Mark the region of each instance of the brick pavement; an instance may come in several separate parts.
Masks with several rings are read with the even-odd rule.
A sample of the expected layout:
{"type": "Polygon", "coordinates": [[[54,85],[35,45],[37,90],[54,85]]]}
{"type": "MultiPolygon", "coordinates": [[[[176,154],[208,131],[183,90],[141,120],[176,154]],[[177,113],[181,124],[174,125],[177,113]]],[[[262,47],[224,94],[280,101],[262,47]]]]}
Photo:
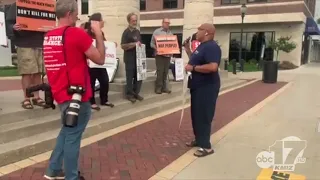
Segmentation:
{"type": "MultiPolygon", "coordinates": [[[[190,117],[190,110],[188,107],[185,112],[186,114],[182,127],[178,130],[180,111],[168,115],[138,126],[97,142],[82,148],[80,160],[80,168],[86,179],[87,180],[110,180],[114,179],[135,180],[146,180],[151,177],[165,167],[189,150],[190,148],[185,147],[185,142],[189,141],[193,138],[190,117]]],[[[215,132],[252,107],[285,85],[286,83],[281,82],[277,84],[264,84],[260,81],[219,96],[213,128],[213,132],[215,132]]],[[[17,171],[5,176],[0,177],[1,180],[41,180],[47,164],[47,161],[17,171]]]]}
{"type": "Polygon", "coordinates": [[[0,82],[0,91],[18,90],[22,89],[21,88],[21,80],[19,79],[1,79],[0,82]]]}

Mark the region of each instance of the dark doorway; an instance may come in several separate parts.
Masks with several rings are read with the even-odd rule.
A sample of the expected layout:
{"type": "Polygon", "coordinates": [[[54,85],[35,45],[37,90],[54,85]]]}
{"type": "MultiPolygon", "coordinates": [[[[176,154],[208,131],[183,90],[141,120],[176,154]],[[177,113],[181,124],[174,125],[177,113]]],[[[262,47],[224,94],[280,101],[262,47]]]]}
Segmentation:
{"type": "Polygon", "coordinates": [[[310,34],[309,36],[306,32],[304,35],[304,36],[302,44],[303,44],[302,47],[301,61],[301,65],[306,64],[308,61],[309,56],[310,42],[311,39],[310,34]]]}

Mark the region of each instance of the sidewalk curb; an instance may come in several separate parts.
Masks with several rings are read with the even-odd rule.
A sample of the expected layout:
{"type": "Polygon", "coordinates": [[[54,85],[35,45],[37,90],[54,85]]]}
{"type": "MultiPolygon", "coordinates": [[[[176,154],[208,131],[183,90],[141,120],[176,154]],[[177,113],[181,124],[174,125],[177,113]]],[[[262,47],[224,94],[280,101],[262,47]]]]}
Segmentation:
{"type": "Polygon", "coordinates": [[[10,76],[6,77],[0,77],[0,80],[20,80],[21,78],[21,76],[10,76]]]}
{"type": "MultiPolygon", "coordinates": [[[[241,124],[251,116],[258,112],[258,111],[271,101],[275,99],[277,97],[283,92],[287,89],[292,86],[293,82],[289,82],[289,83],[285,85],[262,101],[257,104],[253,107],[245,112],[241,115],[236,118],[217,132],[211,135],[211,142],[212,144],[216,144],[224,138],[231,130],[236,128],[239,124],[241,124]]],[[[191,149],[186,153],[176,160],[163,169],[148,180],[168,180],[172,179],[176,176],[184,169],[198,158],[193,155],[195,149],[191,149]]],[[[235,88],[236,89],[230,89],[225,91],[227,92],[222,92],[222,94],[226,93],[233,90],[237,89],[250,84],[257,81],[253,81],[235,88]]]]}

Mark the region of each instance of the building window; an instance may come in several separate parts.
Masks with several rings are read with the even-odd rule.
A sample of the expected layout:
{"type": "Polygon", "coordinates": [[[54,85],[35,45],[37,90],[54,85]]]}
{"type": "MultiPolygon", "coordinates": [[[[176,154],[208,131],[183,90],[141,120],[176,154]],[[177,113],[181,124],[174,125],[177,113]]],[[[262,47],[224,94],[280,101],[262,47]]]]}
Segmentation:
{"type": "Polygon", "coordinates": [[[140,9],[141,11],[146,10],[146,0],[140,0],[140,9]]]}
{"type": "Polygon", "coordinates": [[[269,0],[247,0],[248,3],[263,2],[267,2],[269,0]]]}
{"type": "Polygon", "coordinates": [[[177,0],[163,0],[163,9],[173,9],[177,8],[178,4],[177,0]]]}
{"type": "Polygon", "coordinates": [[[81,12],[82,16],[84,14],[86,14],[84,15],[89,14],[89,4],[88,0],[81,0],[81,12]]]}
{"type": "Polygon", "coordinates": [[[240,0],[221,0],[221,4],[240,4],[240,0]]]}
{"type": "MultiPolygon", "coordinates": [[[[261,59],[261,55],[262,55],[262,59],[267,60],[273,60],[274,51],[273,50],[270,46],[270,42],[273,42],[275,37],[275,33],[273,32],[247,32],[243,33],[243,39],[241,49],[242,47],[242,54],[241,59],[243,59],[247,61],[253,60],[253,59],[258,61],[261,59]],[[263,50],[264,48],[264,52],[263,54],[263,50]]],[[[239,61],[240,38],[240,33],[238,32],[236,33],[230,33],[229,54],[229,60],[235,60],[239,61]]]]}

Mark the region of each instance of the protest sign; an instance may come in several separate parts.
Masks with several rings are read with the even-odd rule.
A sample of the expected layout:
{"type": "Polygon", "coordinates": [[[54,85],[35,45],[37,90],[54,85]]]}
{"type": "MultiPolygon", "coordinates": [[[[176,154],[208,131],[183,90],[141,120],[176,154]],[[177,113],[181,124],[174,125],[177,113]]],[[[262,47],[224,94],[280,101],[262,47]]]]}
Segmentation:
{"type": "Polygon", "coordinates": [[[178,59],[174,59],[175,65],[175,80],[178,81],[182,81],[184,78],[184,60],[181,58],[176,58],[178,59]]]}
{"type": "Polygon", "coordinates": [[[145,44],[141,44],[141,46],[137,45],[136,48],[136,57],[137,73],[137,81],[146,80],[147,76],[147,72],[146,55],[146,51],[145,44]]]}
{"type": "Polygon", "coordinates": [[[0,45],[5,46],[7,46],[7,37],[6,32],[5,17],[4,12],[0,12],[0,45]]]}
{"type": "Polygon", "coordinates": [[[161,55],[176,54],[180,54],[179,44],[178,43],[177,36],[175,35],[157,35],[159,36],[155,36],[156,45],[157,49],[157,55],[161,55]]]}
{"type": "Polygon", "coordinates": [[[44,32],[53,29],[56,25],[56,17],[55,12],[56,0],[17,0],[16,3],[17,9],[17,13],[16,22],[21,25],[23,30],[35,31],[39,31],[44,32]]]}
{"type": "MultiPolygon", "coordinates": [[[[107,69],[108,77],[109,75],[109,82],[112,82],[114,78],[116,72],[118,68],[119,61],[116,57],[116,45],[114,42],[108,41],[104,41],[106,53],[105,51],[105,63],[104,65],[100,65],[96,64],[90,60],[88,60],[89,62],[89,67],[92,68],[103,68],[107,69]]],[[[96,45],[96,41],[94,39],[93,43],[94,47],[96,45]]],[[[96,84],[97,86],[97,83],[96,84]]]]}

